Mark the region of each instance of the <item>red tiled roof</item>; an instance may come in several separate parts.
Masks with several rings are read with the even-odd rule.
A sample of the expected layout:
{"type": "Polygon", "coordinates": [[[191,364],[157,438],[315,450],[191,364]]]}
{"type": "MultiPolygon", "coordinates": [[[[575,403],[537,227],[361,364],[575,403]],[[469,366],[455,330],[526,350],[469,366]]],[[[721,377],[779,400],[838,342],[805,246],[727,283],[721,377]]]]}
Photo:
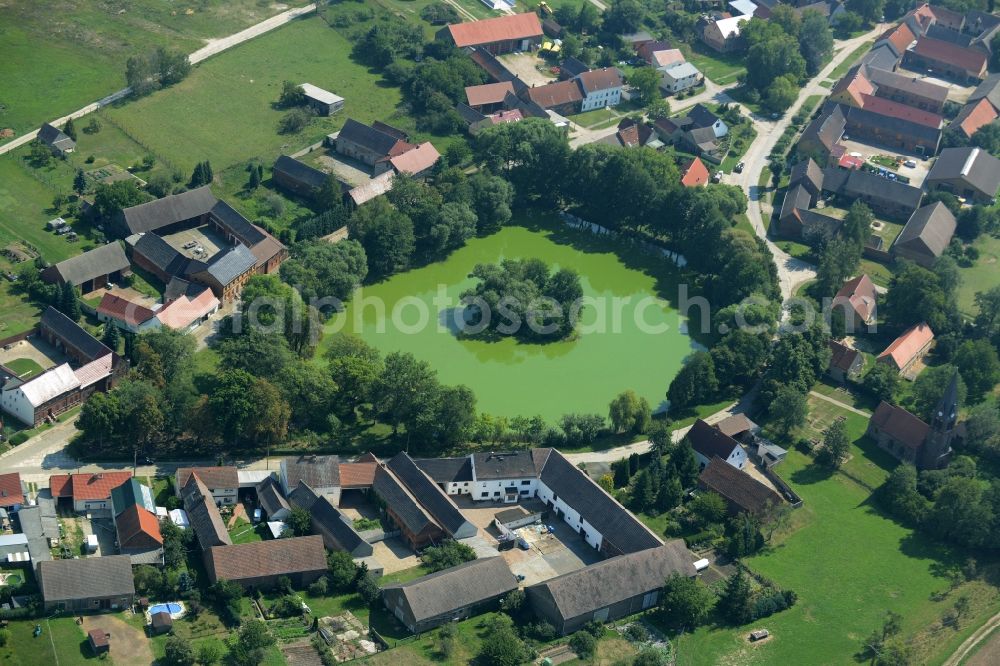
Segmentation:
{"type": "Polygon", "coordinates": [[[389,161],[396,171],[400,173],[413,175],[422,173],[434,165],[440,157],[439,153],[433,145],[429,142],[424,142],[401,154],[391,157],[389,161]]]}
{"type": "Polygon", "coordinates": [[[980,128],[994,121],[999,117],[995,109],[985,96],[976,102],[968,105],[958,114],[953,123],[958,125],[966,136],[970,137],[980,128]]]}
{"type": "Polygon", "coordinates": [[[863,104],[863,95],[873,95],[875,91],[875,87],[865,76],[861,67],[857,67],[840,79],[833,87],[831,91],[831,96],[845,92],[849,94],[854,102],[859,105],[863,104]]]}
{"type": "Polygon", "coordinates": [[[9,507],[18,504],[22,504],[24,500],[20,477],[16,471],[12,473],[0,474],[0,507],[9,507]]]}
{"type": "Polygon", "coordinates": [[[114,472],[86,473],[72,474],[70,478],[72,489],[72,497],[74,501],[83,500],[99,500],[109,498],[112,489],[126,482],[132,477],[132,473],[128,471],[116,471],[114,472]]]}
{"type": "Polygon", "coordinates": [[[155,515],[134,503],[115,518],[121,548],[139,549],[155,548],[163,544],[163,540],[159,523],[155,515]]]}
{"type": "Polygon", "coordinates": [[[341,487],[346,488],[368,487],[373,484],[375,472],[377,466],[377,462],[357,462],[353,463],[340,463],[340,481],[341,487]]]}
{"type": "Polygon", "coordinates": [[[885,39],[889,41],[900,55],[901,55],[916,38],[914,34],[906,24],[902,24],[897,27],[889,30],[883,34],[879,41],[885,39]]]}
{"type": "Polygon", "coordinates": [[[878,361],[888,357],[895,363],[896,367],[901,369],[907,366],[914,357],[933,339],[934,335],[927,323],[920,323],[910,328],[896,339],[878,356],[878,361]]]}
{"type": "Polygon", "coordinates": [[[490,104],[499,104],[505,99],[506,93],[514,93],[514,86],[511,81],[500,82],[466,87],[465,91],[467,99],[467,104],[471,107],[490,104]]]}
{"type": "Polygon", "coordinates": [[[910,448],[917,449],[922,445],[931,427],[916,416],[906,410],[883,401],[874,412],[870,420],[871,425],[881,431],[910,448]]]}
{"type": "Polygon", "coordinates": [[[50,492],[53,498],[72,497],[72,488],[71,479],[69,474],[59,474],[57,475],[51,475],[49,480],[50,492]]]}
{"type": "Polygon", "coordinates": [[[686,187],[693,187],[702,186],[708,183],[710,176],[709,172],[700,158],[695,157],[686,164],[682,169],[682,174],[681,183],[686,187]]]}
{"type": "Polygon", "coordinates": [[[317,535],[311,536],[288,538],[214,547],[209,548],[205,556],[210,582],[222,579],[237,581],[265,577],[302,573],[326,572],[326,556],[322,537],[317,535]]]}
{"type": "Polygon", "coordinates": [[[863,109],[881,115],[908,121],[936,129],[940,129],[943,119],[940,115],[910,106],[884,98],[862,93],[861,97],[863,109]]]}
{"type": "Polygon", "coordinates": [[[830,367],[837,368],[845,372],[849,372],[861,353],[858,351],[847,346],[840,342],[834,340],[830,340],[829,345],[831,352],[830,367]]]}
{"type": "Polygon", "coordinates": [[[513,109],[511,110],[503,110],[487,116],[493,125],[517,122],[523,119],[523,115],[520,109],[513,109]]]}
{"type": "Polygon", "coordinates": [[[862,321],[868,322],[875,310],[877,302],[877,292],[874,284],[866,273],[847,281],[834,297],[833,304],[838,306],[842,300],[846,301],[862,321]]]}
{"type": "Polygon", "coordinates": [[[195,299],[189,299],[185,294],[165,305],[157,314],[157,317],[164,326],[175,329],[185,329],[193,322],[218,308],[220,303],[210,289],[204,289],[195,299]]]}
{"type": "Polygon", "coordinates": [[[460,48],[510,40],[516,40],[534,37],[541,37],[543,32],[539,18],[535,13],[523,13],[464,23],[454,24],[447,26],[455,45],[460,48]]]}
{"type": "Polygon", "coordinates": [[[549,108],[582,101],[583,97],[579,84],[574,80],[566,80],[547,84],[528,89],[527,93],[532,101],[545,108],[549,108]]]}
{"type": "Polygon", "coordinates": [[[942,40],[926,37],[920,38],[913,50],[915,54],[921,57],[959,67],[968,72],[980,74],[986,70],[987,55],[980,51],[963,47],[942,40]]]}
{"type": "Polygon", "coordinates": [[[155,316],[155,312],[146,307],[110,293],[105,293],[96,311],[111,318],[123,321],[131,325],[138,325],[147,321],[155,316]]]}
{"type": "Polygon", "coordinates": [[[604,68],[587,71],[580,74],[576,77],[580,82],[585,91],[590,92],[612,89],[623,86],[621,74],[616,68],[604,68]]]}

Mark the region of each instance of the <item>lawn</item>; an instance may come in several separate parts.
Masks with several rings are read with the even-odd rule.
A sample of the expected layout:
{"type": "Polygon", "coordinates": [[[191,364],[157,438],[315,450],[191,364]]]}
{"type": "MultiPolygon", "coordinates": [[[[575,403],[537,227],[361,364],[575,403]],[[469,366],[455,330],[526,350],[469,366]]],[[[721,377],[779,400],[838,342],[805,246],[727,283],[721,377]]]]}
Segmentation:
{"type": "Polygon", "coordinates": [[[692,45],[681,44],[680,47],[688,61],[696,67],[706,78],[719,85],[725,85],[736,82],[746,72],[742,56],[738,54],[723,54],[712,51],[701,43],[696,43],[692,45]]]}
{"type": "Polygon", "coordinates": [[[729,138],[731,147],[727,155],[719,168],[726,173],[732,172],[737,163],[742,160],[744,155],[756,137],[757,133],[751,122],[744,122],[730,128],[729,138]]]}
{"type": "Polygon", "coordinates": [[[842,62],[830,73],[828,78],[835,82],[845,75],[851,67],[866,53],[870,50],[874,42],[866,42],[857,48],[842,62]]]}
{"type": "Polygon", "coordinates": [[[19,620],[11,621],[8,627],[10,638],[6,646],[0,648],[0,664],[7,666],[34,666],[44,664],[58,664],[58,666],[73,666],[102,663],[89,652],[84,633],[72,616],[47,620],[19,620]],[[36,624],[42,624],[42,634],[34,638],[33,633],[36,624]]]}
{"type": "Polygon", "coordinates": [[[238,544],[262,541],[264,540],[263,532],[268,528],[264,523],[255,526],[240,518],[229,531],[230,538],[234,544],[238,544]]]}
{"type": "Polygon", "coordinates": [[[44,370],[36,361],[26,358],[17,358],[5,364],[7,368],[13,371],[22,380],[27,379],[42,373],[44,370]]]}
{"type": "MultiPolygon", "coordinates": [[[[0,7],[0,92],[0,127],[13,127],[18,135],[123,88],[125,63],[128,56],[165,46],[190,52],[202,47],[205,38],[228,35],[277,13],[276,4],[256,0],[205,0],[180,6],[172,0],[135,0],[126,4],[75,0],[39,0],[35,2],[5,3],[0,7]]],[[[285,5],[303,5],[305,0],[294,0],[285,5]]]]}
{"type": "Polygon", "coordinates": [[[616,124],[619,120],[618,115],[610,108],[605,107],[568,116],[566,117],[573,122],[585,128],[590,128],[594,126],[612,121],[616,124]]]}
{"type": "Polygon", "coordinates": [[[40,308],[22,298],[22,296],[13,292],[11,283],[0,277],[0,311],[4,314],[0,321],[0,339],[21,333],[30,329],[36,324],[41,313],[40,308]]]}
{"type": "MultiPolygon", "coordinates": [[[[297,20],[289,25],[237,47],[196,67],[184,81],[170,88],[108,110],[109,117],[158,156],[189,174],[196,162],[209,159],[217,175],[229,167],[258,157],[268,166],[279,154],[292,152],[322,139],[325,135],[339,128],[348,116],[366,123],[379,119],[412,131],[414,123],[396,109],[401,100],[399,89],[384,84],[378,75],[350,59],[351,45],[348,40],[317,17],[297,20]],[[278,135],[277,124],[285,111],[271,107],[278,99],[283,80],[306,81],[346,96],[345,109],[333,117],[315,118],[306,129],[295,135],[278,135]]],[[[240,186],[245,180],[245,174],[241,173],[240,186]]]]}
{"type": "Polygon", "coordinates": [[[1000,259],[1000,238],[984,234],[973,245],[980,251],[980,257],[969,267],[960,269],[962,281],[958,291],[958,300],[959,310],[966,315],[973,316],[978,312],[974,302],[975,293],[987,290],[1000,284],[1000,269],[997,264],[1000,259]]]}

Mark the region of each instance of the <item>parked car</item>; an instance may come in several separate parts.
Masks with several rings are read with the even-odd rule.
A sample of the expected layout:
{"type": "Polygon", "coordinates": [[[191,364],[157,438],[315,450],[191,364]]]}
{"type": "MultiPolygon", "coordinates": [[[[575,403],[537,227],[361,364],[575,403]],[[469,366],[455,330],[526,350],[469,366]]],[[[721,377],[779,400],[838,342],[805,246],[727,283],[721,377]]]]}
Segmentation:
{"type": "Polygon", "coordinates": [[[911,159],[906,159],[903,164],[907,167],[910,168],[915,168],[917,164],[915,160],[911,159]]]}
{"type": "Polygon", "coordinates": [[[745,167],[745,163],[741,160],[734,168],[734,172],[737,173],[742,173],[745,167]]]}
{"type": "Polygon", "coordinates": [[[522,550],[530,550],[530,545],[524,538],[518,538],[517,543],[518,547],[522,550]]]}

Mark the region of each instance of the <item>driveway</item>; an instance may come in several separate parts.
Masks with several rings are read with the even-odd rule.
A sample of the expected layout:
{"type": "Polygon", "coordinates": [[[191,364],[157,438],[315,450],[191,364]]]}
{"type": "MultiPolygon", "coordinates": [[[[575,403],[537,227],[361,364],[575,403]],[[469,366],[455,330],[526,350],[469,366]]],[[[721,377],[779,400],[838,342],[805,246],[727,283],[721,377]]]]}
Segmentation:
{"type": "Polygon", "coordinates": [[[556,80],[556,75],[547,75],[536,69],[537,65],[547,66],[546,62],[533,53],[527,52],[500,55],[498,59],[526,84],[532,87],[549,83],[556,80]]]}

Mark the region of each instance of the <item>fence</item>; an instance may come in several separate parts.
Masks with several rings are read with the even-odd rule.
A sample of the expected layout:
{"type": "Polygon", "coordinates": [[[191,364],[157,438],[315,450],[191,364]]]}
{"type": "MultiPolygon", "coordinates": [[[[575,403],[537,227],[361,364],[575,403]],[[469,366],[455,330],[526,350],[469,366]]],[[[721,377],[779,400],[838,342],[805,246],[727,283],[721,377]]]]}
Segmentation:
{"type": "Polygon", "coordinates": [[[38,327],[36,326],[24,332],[10,336],[6,338],[0,339],[0,349],[26,339],[31,336],[36,334],[38,331],[38,327]]]}
{"type": "Polygon", "coordinates": [[[591,232],[597,235],[607,235],[617,240],[625,242],[638,247],[645,252],[667,258],[677,267],[682,268],[687,264],[686,257],[649,241],[639,239],[585,220],[567,212],[561,210],[559,215],[567,225],[573,228],[591,232]]]}
{"type": "Polygon", "coordinates": [[[790,503],[793,508],[798,508],[802,506],[803,502],[802,498],[796,494],[787,483],[770,468],[762,468],[763,474],[777,487],[786,500],[790,503]]]}

